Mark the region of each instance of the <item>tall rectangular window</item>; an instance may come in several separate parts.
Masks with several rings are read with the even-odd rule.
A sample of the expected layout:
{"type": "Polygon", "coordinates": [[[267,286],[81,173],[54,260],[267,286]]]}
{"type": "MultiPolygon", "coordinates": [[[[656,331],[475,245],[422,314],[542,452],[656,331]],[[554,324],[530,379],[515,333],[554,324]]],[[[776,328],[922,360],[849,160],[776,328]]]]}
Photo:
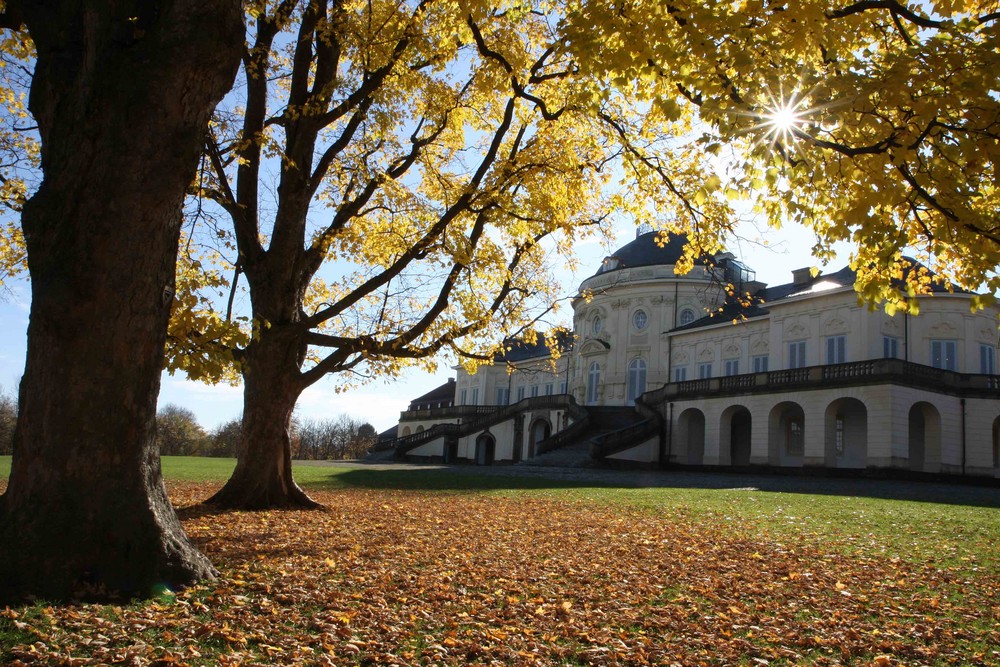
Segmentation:
{"type": "Polygon", "coordinates": [[[995,348],[991,345],[980,345],[980,373],[991,375],[995,373],[995,348]]]}
{"type": "Polygon", "coordinates": [[[538,396],[539,394],[539,389],[538,385],[534,385],[531,387],[530,396],[533,398],[538,396]]]}
{"type": "Polygon", "coordinates": [[[549,396],[553,394],[553,383],[547,383],[544,387],[544,395],[549,396]]]}
{"type": "Polygon", "coordinates": [[[567,392],[567,382],[563,380],[560,384],[560,394],[566,394],[567,392]]]}
{"type": "Polygon", "coordinates": [[[739,374],[739,359],[729,359],[724,361],[724,374],[727,376],[733,376],[739,374]]]}
{"type": "Polygon", "coordinates": [[[517,400],[520,401],[524,399],[525,395],[525,387],[523,386],[519,386],[517,390],[517,400]]]}
{"type": "Polygon", "coordinates": [[[509,387],[496,387],[496,405],[504,406],[508,404],[509,400],[509,387]]]}
{"type": "Polygon", "coordinates": [[[687,367],[675,367],[674,370],[674,382],[681,382],[686,381],[687,372],[687,367]]]}
{"type": "Polygon", "coordinates": [[[846,336],[839,335],[837,336],[830,336],[826,338],[826,364],[840,364],[846,362],[846,336]]]}
{"type": "Polygon", "coordinates": [[[708,362],[709,363],[700,363],[698,366],[698,375],[699,379],[710,379],[712,376],[712,363],[708,362]]]}
{"type": "Polygon", "coordinates": [[[888,336],[883,336],[883,358],[899,358],[899,339],[888,336]]]}
{"type": "Polygon", "coordinates": [[[797,368],[802,368],[806,366],[806,341],[795,341],[788,344],[788,368],[792,369],[797,368]]]}
{"type": "Polygon", "coordinates": [[[757,355],[759,356],[754,356],[752,360],[753,364],[753,372],[756,373],[766,372],[769,370],[768,355],[757,355]]]}
{"type": "Polygon", "coordinates": [[[931,340],[931,364],[933,367],[951,371],[957,370],[957,341],[953,340],[931,340]]]}
{"type": "Polygon", "coordinates": [[[588,371],[587,386],[587,405],[593,405],[597,403],[601,378],[601,371],[599,362],[592,362],[588,371]]]}
{"type": "Polygon", "coordinates": [[[471,394],[471,403],[474,405],[478,405],[478,400],[479,400],[478,396],[479,390],[478,392],[478,387],[473,387],[471,394]]]}
{"type": "Polygon", "coordinates": [[[463,388],[460,392],[460,404],[462,405],[466,405],[467,403],[467,389],[463,388]]]}

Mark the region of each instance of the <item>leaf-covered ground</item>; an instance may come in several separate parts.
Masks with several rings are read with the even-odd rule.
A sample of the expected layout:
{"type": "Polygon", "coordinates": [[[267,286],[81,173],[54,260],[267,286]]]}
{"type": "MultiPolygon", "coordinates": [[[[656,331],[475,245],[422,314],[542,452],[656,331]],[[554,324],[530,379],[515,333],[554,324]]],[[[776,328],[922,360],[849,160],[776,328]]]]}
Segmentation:
{"type": "MultiPolygon", "coordinates": [[[[707,519],[682,507],[653,509],[569,497],[360,489],[314,492],[327,511],[205,514],[194,508],[182,511],[185,527],[221,571],[219,580],[151,603],[124,605],[33,606],[2,611],[0,631],[6,664],[239,665],[425,664],[836,665],[1000,664],[1000,576],[994,569],[864,551],[828,535],[760,532],[756,524],[707,519]]],[[[173,483],[170,490],[175,503],[185,507],[208,495],[212,485],[173,483]]]]}

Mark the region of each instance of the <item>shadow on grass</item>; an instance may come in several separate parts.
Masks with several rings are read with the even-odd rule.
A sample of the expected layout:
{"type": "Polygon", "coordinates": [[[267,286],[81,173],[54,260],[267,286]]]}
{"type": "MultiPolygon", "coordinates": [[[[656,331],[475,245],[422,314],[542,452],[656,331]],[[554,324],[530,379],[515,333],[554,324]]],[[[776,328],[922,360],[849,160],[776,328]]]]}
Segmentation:
{"type": "Polygon", "coordinates": [[[491,472],[474,472],[458,467],[420,469],[416,468],[394,469],[357,467],[333,471],[328,475],[301,482],[302,488],[330,490],[350,488],[452,492],[482,492],[512,490],[539,490],[573,488],[614,487],[614,483],[542,475],[498,474],[491,472]]]}
{"type": "Polygon", "coordinates": [[[1000,487],[985,480],[978,484],[962,480],[941,480],[928,476],[910,479],[779,474],[725,470],[711,471],[676,470],[672,471],[545,468],[531,468],[516,466],[479,467],[461,466],[436,467],[423,469],[411,466],[369,468],[360,463],[357,468],[343,468],[314,476],[302,485],[308,489],[332,489],[347,488],[414,490],[445,492],[484,492],[510,490],[546,490],[591,488],[618,489],[658,488],[666,490],[706,490],[804,494],[853,497],[1000,508],[1000,487]]]}

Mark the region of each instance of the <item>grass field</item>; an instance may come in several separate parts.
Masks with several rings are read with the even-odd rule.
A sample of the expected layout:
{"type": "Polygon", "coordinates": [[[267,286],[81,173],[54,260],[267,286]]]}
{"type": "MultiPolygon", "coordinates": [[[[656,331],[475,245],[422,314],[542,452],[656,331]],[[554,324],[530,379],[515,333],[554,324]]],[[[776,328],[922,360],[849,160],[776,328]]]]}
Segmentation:
{"type": "MultiPolygon", "coordinates": [[[[52,606],[41,603],[5,611],[0,619],[0,662],[7,664],[624,664],[1000,665],[1000,494],[998,490],[874,481],[674,476],[670,488],[634,488],[575,480],[485,475],[473,469],[381,469],[296,464],[296,479],[328,509],[317,512],[212,513],[192,506],[227,479],[233,460],[164,458],[164,474],[187,531],[219,568],[220,579],[145,604],[52,606]]],[[[0,458],[0,477],[6,477],[10,458],[0,458]]]]}

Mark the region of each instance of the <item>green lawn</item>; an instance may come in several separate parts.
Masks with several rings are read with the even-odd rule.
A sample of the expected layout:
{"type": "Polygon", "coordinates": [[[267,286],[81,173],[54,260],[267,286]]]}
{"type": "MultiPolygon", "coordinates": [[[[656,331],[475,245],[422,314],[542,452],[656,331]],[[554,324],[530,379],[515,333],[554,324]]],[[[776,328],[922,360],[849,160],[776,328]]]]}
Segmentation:
{"type": "MultiPolygon", "coordinates": [[[[817,665],[1000,664],[1000,490],[956,485],[755,475],[622,473],[613,485],[471,468],[328,466],[296,463],[296,480],[329,509],[323,512],[183,512],[186,530],[219,568],[220,578],[154,603],[64,606],[41,603],[0,612],[0,663],[61,664],[71,655],[82,664],[406,664],[608,664],[817,665]],[[672,486],[635,488],[621,485],[640,480],[672,486]]],[[[233,459],[166,457],[162,466],[175,502],[186,506],[208,496],[232,472],[233,459]]],[[[9,473],[10,457],[0,457],[0,479],[9,473]]]]}
{"type": "MultiPolygon", "coordinates": [[[[699,488],[695,485],[659,488],[641,488],[605,486],[532,477],[482,475],[457,469],[419,468],[384,470],[368,466],[332,467],[295,462],[295,480],[307,490],[388,489],[453,493],[547,496],[574,502],[586,501],[601,504],[620,504],[656,513],[679,511],[691,517],[779,536],[830,535],[832,544],[861,554],[886,555],[961,569],[984,568],[1000,571],[1000,489],[866,480],[791,479],[766,476],[751,477],[757,486],[737,488],[699,488]],[[782,490],[767,490],[769,483],[782,490]]],[[[222,484],[232,472],[236,460],[199,457],[162,457],[163,472],[166,480],[222,484]]],[[[9,476],[10,456],[1,456],[0,479],[9,476]]]]}

